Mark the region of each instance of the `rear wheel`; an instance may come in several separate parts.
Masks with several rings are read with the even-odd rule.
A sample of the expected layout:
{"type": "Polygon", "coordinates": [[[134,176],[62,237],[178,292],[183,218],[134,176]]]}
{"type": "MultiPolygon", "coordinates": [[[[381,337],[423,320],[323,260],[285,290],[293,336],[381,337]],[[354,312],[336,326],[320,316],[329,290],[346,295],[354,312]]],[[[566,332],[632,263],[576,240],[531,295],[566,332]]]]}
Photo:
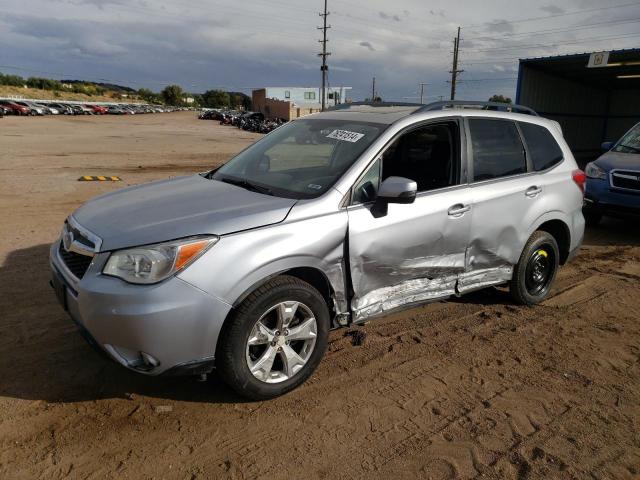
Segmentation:
{"type": "Polygon", "coordinates": [[[302,384],[316,369],[326,349],[329,326],[329,313],[326,303],[320,293],[309,284],[291,276],[279,276],[269,281],[247,297],[238,308],[221,333],[216,354],[216,365],[221,378],[238,393],[246,397],[257,400],[269,399],[283,394],[302,384]]]}
{"type": "Polygon", "coordinates": [[[518,263],[515,268],[510,285],[510,292],[517,302],[528,305],[536,305],[545,299],[549,293],[557,272],[559,263],[559,249],[555,238],[547,232],[537,230],[530,238],[524,248],[518,263]]]}

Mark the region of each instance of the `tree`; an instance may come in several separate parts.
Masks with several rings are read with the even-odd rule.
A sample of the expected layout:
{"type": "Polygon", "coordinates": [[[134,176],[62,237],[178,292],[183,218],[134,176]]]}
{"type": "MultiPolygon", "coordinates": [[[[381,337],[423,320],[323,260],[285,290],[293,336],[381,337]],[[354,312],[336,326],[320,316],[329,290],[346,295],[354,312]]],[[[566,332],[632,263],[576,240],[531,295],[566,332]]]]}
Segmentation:
{"type": "Polygon", "coordinates": [[[4,85],[15,86],[21,87],[25,85],[25,81],[22,77],[15,75],[4,74],[0,73],[0,84],[4,85]]]}
{"type": "Polygon", "coordinates": [[[512,102],[511,98],[503,96],[503,95],[494,94],[493,96],[489,98],[488,102],[493,102],[511,104],[512,102]]]}
{"type": "Polygon", "coordinates": [[[27,79],[26,84],[28,87],[46,90],[62,90],[62,85],[60,81],[45,78],[35,77],[31,77],[27,79]]]}
{"type": "Polygon", "coordinates": [[[176,85],[169,85],[162,90],[161,94],[162,98],[167,105],[177,106],[181,106],[183,103],[184,92],[180,86],[176,85]]]}
{"type": "Polygon", "coordinates": [[[146,88],[140,88],[137,92],[138,96],[147,102],[152,103],[158,103],[162,100],[160,94],[158,94],[146,88]]]}
{"type": "Polygon", "coordinates": [[[227,92],[220,90],[207,90],[202,95],[202,103],[204,107],[214,108],[223,107],[229,107],[231,102],[230,96],[227,92]]]}

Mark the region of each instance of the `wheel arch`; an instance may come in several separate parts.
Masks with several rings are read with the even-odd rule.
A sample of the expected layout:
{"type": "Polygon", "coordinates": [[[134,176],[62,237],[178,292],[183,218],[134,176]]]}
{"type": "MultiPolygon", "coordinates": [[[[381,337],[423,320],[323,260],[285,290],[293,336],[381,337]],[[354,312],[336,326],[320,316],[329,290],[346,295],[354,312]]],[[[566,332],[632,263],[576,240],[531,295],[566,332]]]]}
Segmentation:
{"type": "Polygon", "coordinates": [[[266,283],[273,278],[282,275],[287,275],[295,277],[309,284],[319,291],[325,300],[330,312],[334,311],[333,299],[335,294],[335,290],[328,277],[320,268],[309,266],[299,266],[277,271],[270,274],[262,278],[247,288],[233,303],[233,307],[237,307],[248,296],[254,291],[266,283]]]}
{"type": "Polygon", "coordinates": [[[538,225],[534,231],[544,231],[553,236],[557,243],[560,252],[559,265],[564,265],[569,257],[571,242],[571,232],[567,223],[561,219],[557,218],[548,219],[538,225]]]}

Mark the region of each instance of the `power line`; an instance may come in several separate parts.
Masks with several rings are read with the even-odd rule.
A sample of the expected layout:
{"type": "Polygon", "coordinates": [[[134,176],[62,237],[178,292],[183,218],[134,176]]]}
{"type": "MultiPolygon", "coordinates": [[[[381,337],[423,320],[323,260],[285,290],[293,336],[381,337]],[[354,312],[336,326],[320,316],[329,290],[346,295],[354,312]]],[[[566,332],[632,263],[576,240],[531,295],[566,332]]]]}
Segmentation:
{"type": "Polygon", "coordinates": [[[620,19],[601,22],[597,22],[588,24],[582,24],[571,27],[566,27],[542,30],[514,33],[506,33],[500,37],[483,37],[478,39],[486,40],[503,41],[507,37],[513,37],[525,35],[558,33],[562,33],[570,31],[579,30],[596,26],[620,24],[635,23],[639,21],[640,17],[630,19],[620,19]]]}
{"type": "Polygon", "coordinates": [[[484,22],[484,23],[468,25],[468,29],[479,26],[494,26],[506,24],[521,23],[546,19],[562,17],[582,14],[596,11],[600,11],[612,9],[617,9],[636,6],[640,6],[640,2],[636,2],[627,4],[593,8],[555,14],[544,16],[534,17],[512,20],[503,20],[496,22],[484,22]]]}
{"type": "Polygon", "coordinates": [[[517,80],[518,77],[496,77],[494,78],[488,78],[474,79],[460,80],[457,82],[462,83],[476,82],[493,81],[516,80],[517,80]]]}
{"type": "Polygon", "coordinates": [[[640,33],[632,33],[623,35],[609,36],[593,37],[577,39],[574,41],[562,41],[550,44],[515,45],[502,47],[495,47],[480,49],[468,49],[465,51],[476,52],[486,52],[500,50],[509,50],[529,48],[560,47],[559,46],[574,44],[587,43],[594,41],[607,40],[612,40],[624,38],[640,36],[640,33]]]}

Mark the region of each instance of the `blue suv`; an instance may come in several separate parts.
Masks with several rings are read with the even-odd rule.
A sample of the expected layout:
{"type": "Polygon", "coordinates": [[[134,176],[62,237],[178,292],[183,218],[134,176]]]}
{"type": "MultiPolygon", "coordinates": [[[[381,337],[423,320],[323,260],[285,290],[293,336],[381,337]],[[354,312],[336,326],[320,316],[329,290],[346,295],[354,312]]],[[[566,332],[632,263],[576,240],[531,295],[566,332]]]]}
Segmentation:
{"type": "Polygon", "coordinates": [[[609,142],[602,143],[602,148],[607,151],[596,160],[588,164],[585,169],[587,178],[585,198],[584,215],[587,224],[596,225],[601,219],[603,215],[612,216],[640,215],[640,122],[627,132],[617,143],[609,142]]]}

